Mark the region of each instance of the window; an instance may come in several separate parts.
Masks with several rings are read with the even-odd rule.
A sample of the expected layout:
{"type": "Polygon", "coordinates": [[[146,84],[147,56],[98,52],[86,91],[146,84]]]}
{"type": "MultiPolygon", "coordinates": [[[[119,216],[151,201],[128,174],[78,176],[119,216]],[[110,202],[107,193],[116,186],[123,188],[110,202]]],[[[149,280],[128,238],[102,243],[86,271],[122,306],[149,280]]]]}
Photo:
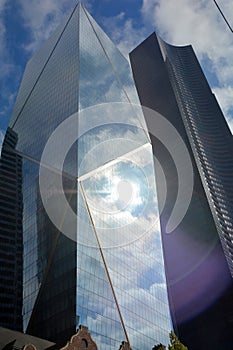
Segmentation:
{"type": "Polygon", "coordinates": [[[87,343],[86,339],[83,338],[82,341],[82,347],[84,348],[88,348],[88,341],[87,343]]]}

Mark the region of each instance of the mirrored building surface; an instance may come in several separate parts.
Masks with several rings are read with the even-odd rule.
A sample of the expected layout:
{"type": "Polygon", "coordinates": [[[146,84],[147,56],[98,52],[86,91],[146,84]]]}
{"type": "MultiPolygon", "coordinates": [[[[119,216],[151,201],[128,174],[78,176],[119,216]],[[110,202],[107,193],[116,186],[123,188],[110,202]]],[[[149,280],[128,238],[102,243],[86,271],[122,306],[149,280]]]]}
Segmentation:
{"type": "Polygon", "coordinates": [[[100,350],[116,350],[123,341],[128,341],[134,350],[150,350],[155,343],[167,344],[171,327],[158,218],[157,198],[151,142],[147,131],[128,62],[83,7],[79,4],[28,63],[24,75],[10,123],[10,127],[17,136],[15,151],[21,156],[22,186],[23,281],[23,327],[26,332],[61,344],[65,343],[81,324],[88,329],[100,350]]]}

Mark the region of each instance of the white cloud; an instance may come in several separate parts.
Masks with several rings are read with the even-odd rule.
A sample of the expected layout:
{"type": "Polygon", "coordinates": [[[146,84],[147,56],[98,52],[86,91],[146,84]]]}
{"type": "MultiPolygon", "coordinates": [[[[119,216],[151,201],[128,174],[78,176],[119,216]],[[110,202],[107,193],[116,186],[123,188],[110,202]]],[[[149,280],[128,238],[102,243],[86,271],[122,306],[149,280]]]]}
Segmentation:
{"type": "MultiPolygon", "coordinates": [[[[7,2],[7,0],[1,0],[0,3],[0,29],[1,27],[0,36],[1,43],[3,38],[4,39],[5,30],[5,26],[3,18],[4,18],[4,12],[6,8],[7,2]]],[[[1,48],[2,50],[2,47],[1,48]]]]}
{"type": "Polygon", "coordinates": [[[7,29],[7,24],[5,15],[7,10],[10,5],[7,0],[0,0],[0,86],[1,94],[0,98],[2,107],[0,113],[0,118],[4,119],[8,117],[10,111],[11,111],[16,95],[16,91],[21,73],[19,66],[13,61],[12,53],[9,49],[9,43],[7,43],[6,35],[7,29]]]}
{"type": "Polygon", "coordinates": [[[2,142],[3,144],[4,135],[3,130],[0,129],[0,156],[1,156],[2,142]]]}
{"type": "MultiPolygon", "coordinates": [[[[40,46],[43,41],[47,39],[59,24],[64,20],[65,16],[71,13],[71,9],[73,9],[78,2],[75,0],[19,0],[21,7],[21,15],[24,22],[25,27],[30,30],[31,36],[31,42],[24,48],[27,50],[33,52],[40,46]]],[[[91,8],[90,1],[86,0],[81,2],[89,9],[91,8]]]]}
{"type": "Polygon", "coordinates": [[[229,117],[226,118],[229,126],[232,134],[233,134],[233,118],[231,117],[227,118],[229,117]]]}
{"type": "Polygon", "coordinates": [[[216,95],[220,105],[227,119],[227,120],[233,134],[233,120],[232,115],[233,109],[232,111],[233,105],[233,87],[231,86],[228,86],[224,87],[215,87],[213,90],[213,91],[216,95]]]}
{"type": "Polygon", "coordinates": [[[4,13],[7,7],[7,0],[1,0],[0,3],[0,63],[1,61],[0,68],[0,78],[2,79],[8,76],[12,71],[14,67],[10,62],[10,58],[7,46],[6,39],[6,27],[4,17],[4,13]]]}
{"type": "Polygon", "coordinates": [[[137,46],[140,42],[144,40],[146,35],[146,31],[144,27],[138,28],[135,27],[132,18],[127,18],[124,12],[122,12],[115,16],[102,19],[104,24],[110,34],[112,40],[118,47],[121,52],[128,58],[128,53],[137,46]]]}
{"type": "MultiPolygon", "coordinates": [[[[183,45],[192,44],[195,51],[204,68],[204,72],[215,74],[218,81],[214,90],[223,109],[230,119],[229,113],[233,106],[232,90],[233,78],[233,67],[232,63],[233,51],[233,37],[231,32],[227,26],[213,2],[208,2],[201,0],[194,1],[190,0],[180,0],[176,1],[170,0],[160,0],[156,2],[153,0],[143,0],[142,12],[145,21],[150,20],[158,30],[163,39],[171,44],[178,45],[183,45]],[[206,65],[206,57],[208,60],[209,65],[206,65]]],[[[233,18],[233,8],[231,0],[225,0],[219,3],[224,12],[229,18],[233,18]]]]}
{"type": "Polygon", "coordinates": [[[20,0],[19,2],[21,6],[21,15],[24,22],[25,27],[30,30],[31,36],[31,43],[24,47],[29,51],[33,51],[38,48],[43,41],[49,37],[49,36],[54,30],[61,22],[64,17],[65,7],[69,1],[65,0],[49,0],[45,1],[41,0],[20,0]]]}
{"type": "MultiPolygon", "coordinates": [[[[5,51],[5,33],[6,31],[2,16],[0,16],[0,54],[1,58],[4,53],[5,51]]],[[[2,12],[2,9],[1,10],[2,12]]]]}
{"type": "Polygon", "coordinates": [[[229,59],[233,51],[233,48],[228,45],[233,43],[232,33],[226,29],[225,23],[221,19],[217,10],[212,2],[205,2],[202,0],[195,1],[189,0],[179,0],[175,2],[171,0],[160,0],[156,6],[153,0],[144,0],[142,10],[145,20],[149,18],[159,31],[163,38],[172,44],[179,45],[186,45],[191,43],[199,57],[204,58],[202,57],[208,56],[213,63],[218,63],[222,66],[224,66],[224,61],[229,59]]]}

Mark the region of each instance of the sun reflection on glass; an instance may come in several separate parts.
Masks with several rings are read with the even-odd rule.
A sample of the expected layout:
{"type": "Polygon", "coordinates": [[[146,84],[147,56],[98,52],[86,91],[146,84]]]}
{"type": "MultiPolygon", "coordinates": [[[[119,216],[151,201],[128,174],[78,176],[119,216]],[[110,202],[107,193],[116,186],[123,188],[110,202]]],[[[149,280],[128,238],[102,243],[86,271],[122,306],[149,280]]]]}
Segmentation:
{"type": "Polygon", "coordinates": [[[120,162],[110,168],[90,178],[89,181],[87,193],[88,198],[93,205],[100,211],[108,212],[112,214],[127,211],[133,214],[135,211],[140,212],[140,208],[144,206],[148,196],[148,185],[145,173],[142,169],[132,162],[120,162]]]}

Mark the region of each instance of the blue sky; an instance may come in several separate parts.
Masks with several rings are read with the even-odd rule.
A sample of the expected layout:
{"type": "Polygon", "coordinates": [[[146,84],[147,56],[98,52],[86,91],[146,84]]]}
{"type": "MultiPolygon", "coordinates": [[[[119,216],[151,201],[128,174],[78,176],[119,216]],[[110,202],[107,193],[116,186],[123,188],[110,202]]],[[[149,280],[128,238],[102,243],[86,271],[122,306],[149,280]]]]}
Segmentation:
{"type": "MultiPolygon", "coordinates": [[[[155,30],[168,42],[177,45],[192,44],[201,63],[207,77],[233,130],[233,35],[225,23],[212,0],[84,0],[83,3],[95,19],[125,55],[155,30]]],[[[0,106],[0,142],[8,123],[25,66],[27,61],[33,53],[50,34],[67,14],[72,10],[77,1],[73,0],[0,0],[0,106]]],[[[232,0],[217,0],[230,23],[233,27],[233,11],[232,0]]]]}

